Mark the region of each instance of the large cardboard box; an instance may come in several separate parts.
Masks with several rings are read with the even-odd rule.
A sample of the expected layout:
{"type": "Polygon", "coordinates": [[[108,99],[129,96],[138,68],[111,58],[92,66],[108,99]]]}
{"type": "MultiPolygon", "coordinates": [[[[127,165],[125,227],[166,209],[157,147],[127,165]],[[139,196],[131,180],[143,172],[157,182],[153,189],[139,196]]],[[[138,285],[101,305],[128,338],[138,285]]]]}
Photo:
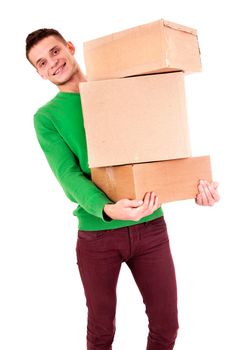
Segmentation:
{"type": "Polygon", "coordinates": [[[136,77],[90,82],[85,82],[80,84],[81,99],[87,142],[89,168],[97,167],[154,161],[191,157],[191,152],[185,96],[184,77],[184,72],[175,72],[136,77]]]}
{"type": "Polygon", "coordinates": [[[110,79],[151,73],[182,70],[188,73],[201,71],[201,64],[199,47],[197,33],[195,29],[161,19],[154,22],[142,25],[89,41],[84,43],[84,56],[88,81],[93,80],[110,79]]]}
{"type": "Polygon", "coordinates": [[[126,198],[131,199],[143,199],[145,192],[154,191],[159,198],[160,203],[195,198],[198,191],[197,187],[199,180],[203,179],[208,181],[212,181],[210,158],[209,156],[202,156],[176,160],[157,162],[135,164],[119,166],[96,168],[91,169],[92,180],[98,187],[104,191],[111,200],[116,201],[126,198]]]}

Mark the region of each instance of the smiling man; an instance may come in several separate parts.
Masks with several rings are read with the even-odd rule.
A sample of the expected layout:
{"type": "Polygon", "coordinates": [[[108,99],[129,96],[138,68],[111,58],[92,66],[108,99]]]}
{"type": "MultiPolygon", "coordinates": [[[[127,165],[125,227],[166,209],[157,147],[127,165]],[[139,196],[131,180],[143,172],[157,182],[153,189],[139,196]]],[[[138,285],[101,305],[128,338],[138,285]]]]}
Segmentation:
{"type": "MultiPolygon", "coordinates": [[[[53,99],[38,109],[33,119],[38,140],[52,170],[70,200],[78,204],[77,208],[74,212],[78,219],[77,261],[86,297],[88,310],[87,345],[87,350],[111,350],[115,332],[116,292],[117,282],[122,262],[126,263],[130,269],[143,298],[149,322],[149,330],[147,346],[147,350],[172,350],[174,346],[178,328],[176,280],[174,267],[169,245],[169,240],[162,210],[155,192],[146,193],[143,201],[124,199],[114,203],[99,189],[92,182],[88,165],[86,141],[79,89],[79,83],[86,80],[74,56],[75,48],[71,42],[65,40],[59,32],[53,29],[40,29],[29,34],[26,40],[26,56],[42,78],[47,79],[57,86],[59,91],[53,99]]],[[[212,205],[219,200],[216,183],[210,183],[203,181],[199,186],[196,201],[199,205],[212,205]]]]}

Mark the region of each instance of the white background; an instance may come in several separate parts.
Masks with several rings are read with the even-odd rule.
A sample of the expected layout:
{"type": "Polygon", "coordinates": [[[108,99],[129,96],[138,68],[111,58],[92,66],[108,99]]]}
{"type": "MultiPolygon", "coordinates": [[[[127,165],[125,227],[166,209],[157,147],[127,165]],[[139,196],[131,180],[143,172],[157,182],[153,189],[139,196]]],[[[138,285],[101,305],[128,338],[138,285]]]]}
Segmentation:
{"type": "MultiPolygon", "coordinates": [[[[169,230],[172,251],[176,268],[179,298],[179,310],[180,328],[175,350],[207,350],[232,349],[232,324],[233,304],[232,269],[233,265],[232,250],[232,122],[232,87],[233,45],[232,14],[229,1],[168,1],[130,0],[106,1],[24,1],[9,1],[1,7],[1,52],[0,56],[1,78],[1,146],[1,182],[0,291],[0,348],[4,350],[67,350],[85,350],[86,316],[85,300],[76,264],[75,250],[77,226],[76,218],[71,215],[76,206],[66,198],[48,166],[36,139],[33,127],[33,115],[37,108],[54,96],[56,87],[41,79],[25,59],[24,49],[27,33],[42,27],[53,27],[61,31],[66,39],[73,42],[77,49],[76,58],[85,72],[82,45],[85,41],[162,18],[198,29],[203,68],[203,72],[186,76],[186,94],[193,155],[211,154],[214,179],[220,182],[221,202],[212,208],[198,207],[193,200],[173,203],[163,206],[169,230]]],[[[142,350],[146,348],[147,322],[141,297],[127,267],[123,264],[118,285],[117,329],[113,350],[142,350]]]]}

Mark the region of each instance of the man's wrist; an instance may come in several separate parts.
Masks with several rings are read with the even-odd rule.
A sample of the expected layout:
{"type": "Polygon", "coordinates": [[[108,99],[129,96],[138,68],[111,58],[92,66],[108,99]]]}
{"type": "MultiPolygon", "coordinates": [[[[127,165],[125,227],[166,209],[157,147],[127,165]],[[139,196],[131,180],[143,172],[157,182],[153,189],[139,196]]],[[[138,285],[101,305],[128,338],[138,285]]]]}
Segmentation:
{"type": "Polygon", "coordinates": [[[106,204],[103,209],[103,216],[104,220],[108,221],[112,221],[113,219],[108,215],[109,213],[109,209],[108,211],[109,207],[113,204],[106,204]]]}

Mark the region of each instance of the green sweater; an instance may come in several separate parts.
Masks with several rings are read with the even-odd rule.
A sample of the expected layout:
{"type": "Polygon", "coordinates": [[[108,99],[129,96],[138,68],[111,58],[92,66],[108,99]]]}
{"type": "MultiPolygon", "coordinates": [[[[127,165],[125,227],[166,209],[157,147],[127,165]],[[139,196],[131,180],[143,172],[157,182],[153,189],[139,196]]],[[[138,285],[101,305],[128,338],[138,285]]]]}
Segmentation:
{"type": "Polygon", "coordinates": [[[80,93],[64,92],[59,92],[53,99],[39,109],[34,116],[34,124],[38,140],[52,170],[62,187],[65,193],[70,200],[78,204],[77,208],[73,213],[78,219],[78,226],[80,230],[93,230],[112,229],[121,227],[134,225],[134,224],[148,221],[163,215],[162,209],[160,208],[150,215],[138,221],[114,220],[107,221],[103,216],[103,209],[105,204],[113,202],[91,181],[91,174],[88,165],[86,140],[82,112],[80,93]]]}

